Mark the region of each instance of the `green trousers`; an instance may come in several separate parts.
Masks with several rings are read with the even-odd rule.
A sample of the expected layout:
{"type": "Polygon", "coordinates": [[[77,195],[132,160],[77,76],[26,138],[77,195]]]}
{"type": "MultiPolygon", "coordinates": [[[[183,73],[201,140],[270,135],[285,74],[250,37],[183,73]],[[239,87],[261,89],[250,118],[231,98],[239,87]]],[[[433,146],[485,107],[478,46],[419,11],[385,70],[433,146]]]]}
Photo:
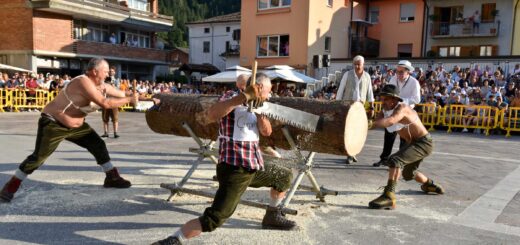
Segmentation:
{"type": "Polygon", "coordinates": [[[203,232],[211,232],[224,223],[234,212],[240,200],[242,195],[248,187],[271,187],[280,192],[285,192],[290,188],[292,179],[292,173],[290,169],[272,164],[265,163],[265,169],[261,171],[250,170],[243,167],[239,167],[220,162],[217,166],[217,176],[219,183],[219,187],[216,193],[212,206],[206,209],[201,217],[199,217],[203,232]]]}
{"type": "Polygon", "coordinates": [[[109,162],[110,159],[106,145],[97,133],[86,123],[77,128],[68,128],[63,125],[49,116],[42,114],[39,120],[35,148],[34,152],[23,161],[19,167],[21,171],[27,174],[30,174],[42,165],[45,161],[56,149],[62,140],[67,140],[76,144],[88,150],[95,158],[99,165],[109,162]]]}
{"type": "Polygon", "coordinates": [[[415,179],[415,173],[423,159],[432,153],[433,149],[433,142],[430,134],[428,134],[400,148],[399,151],[391,155],[387,161],[389,167],[402,169],[402,175],[404,180],[409,181],[415,179]]]}

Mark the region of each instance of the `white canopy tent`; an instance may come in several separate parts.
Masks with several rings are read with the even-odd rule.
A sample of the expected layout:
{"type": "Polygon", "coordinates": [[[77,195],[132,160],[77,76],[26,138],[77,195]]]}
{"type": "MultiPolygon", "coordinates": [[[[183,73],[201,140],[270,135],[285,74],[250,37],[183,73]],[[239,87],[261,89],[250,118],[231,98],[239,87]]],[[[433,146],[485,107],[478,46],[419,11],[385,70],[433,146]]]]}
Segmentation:
{"type": "Polygon", "coordinates": [[[310,77],[298,72],[291,67],[286,65],[275,65],[266,68],[262,72],[266,74],[269,78],[274,79],[279,79],[296,82],[299,83],[311,84],[316,82],[316,79],[310,77]]]}
{"type": "Polygon", "coordinates": [[[32,71],[17,67],[7,65],[3,64],[0,64],[0,70],[8,70],[22,72],[32,73],[32,71]]]}
{"type": "Polygon", "coordinates": [[[240,66],[235,66],[227,68],[224,72],[218,73],[211,76],[209,76],[202,78],[202,81],[207,82],[227,83],[236,82],[238,76],[243,75],[241,74],[251,75],[251,70],[248,69],[240,66]]]}

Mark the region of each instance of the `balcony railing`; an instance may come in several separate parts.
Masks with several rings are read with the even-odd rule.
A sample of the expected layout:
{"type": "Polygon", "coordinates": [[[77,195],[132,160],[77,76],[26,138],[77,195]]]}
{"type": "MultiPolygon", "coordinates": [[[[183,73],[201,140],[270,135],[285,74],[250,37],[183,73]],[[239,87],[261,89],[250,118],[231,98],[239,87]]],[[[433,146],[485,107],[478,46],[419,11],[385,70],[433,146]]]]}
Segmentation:
{"type": "Polygon", "coordinates": [[[378,40],[366,37],[352,37],[351,53],[353,56],[358,55],[362,55],[366,57],[378,57],[379,53],[380,41],[378,40]]]}
{"type": "Polygon", "coordinates": [[[173,22],[173,17],[164,15],[157,14],[149,11],[144,11],[123,6],[113,3],[109,0],[31,0],[34,6],[38,7],[43,6],[46,4],[50,5],[51,2],[62,2],[69,3],[78,4],[82,5],[86,7],[92,7],[99,8],[101,10],[111,11],[127,15],[130,17],[142,17],[170,23],[173,22]]]}
{"type": "Polygon", "coordinates": [[[435,22],[431,23],[431,34],[433,38],[453,38],[476,37],[496,37],[501,23],[480,23],[478,28],[474,26],[470,20],[465,22],[458,23],[442,22],[435,22]]]}
{"type": "Polygon", "coordinates": [[[162,63],[168,62],[168,57],[167,57],[170,52],[169,50],[163,50],[151,48],[145,48],[133,47],[125,46],[117,44],[113,44],[102,42],[97,42],[80,40],[76,40],[73,45],[73,52],[78,54],[89,55],[97,55],[107,57],[115,57],[129,59],[154,61],[162,63]]]}

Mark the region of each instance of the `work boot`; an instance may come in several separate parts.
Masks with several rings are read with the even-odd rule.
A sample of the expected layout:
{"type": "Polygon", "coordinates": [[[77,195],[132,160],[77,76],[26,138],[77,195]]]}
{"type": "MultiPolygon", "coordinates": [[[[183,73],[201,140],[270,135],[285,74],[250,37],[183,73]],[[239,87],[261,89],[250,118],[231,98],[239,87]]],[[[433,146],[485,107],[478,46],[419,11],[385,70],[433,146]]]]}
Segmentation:
{"type": "Polygon", "coordinates": [[[387,165],[385,160],[382,159],[377,162],[373,163],[373,166],[376,167],[380,167],[381,165],[385,166],[387,165]]]}
{"type": "Polygon", "coordinates": [[[182,245],[182,244],[177,237],[173,236],[166,237],[168,238],[152,243],[154,244],[151,245],[182,245]]]}
{"type": "Polygon", "coordinates": [[[374,209],[395,209],[396,207],[396,200],[394,192],[384,191],[382,195],[370,202],[369,203],[369,208],[374,209]]]}
{"type": "Polygon", "coordinates": [[[21,180],[14,176],[5,184],[5,185],[1,191],[0,194],[0,202],[9,202],[13,199],[14,195],[19,188],[21,184],[21,180]]]}
{"type": "Polygon", "coordinates": [[[434,183],[433,181],[429,179],[427,182],[421,185],[421,189],[426,193],[431,193],[444,194],[444,190],[442,186],[439,185],[434,183]]]}
{"type": "Polygon", "coordinates": [[[107,172],[106,171],[106,176],[103,187],[107,188],[128,188],[132,185],[131,184],[130,182],[122,178],[119,174],[117,168],[114,167],[113,169],[107,172]]]}
{"type": "Polygon", "coordinates": [[[281,208],[277,207],[273,207],[269,206],[266,211],[266,213],[262,221],[262,228],[265,229],[287,230],[291,230],[297,227],[295,222],[284,217],[286,216],[282,213],[281,208]]]}

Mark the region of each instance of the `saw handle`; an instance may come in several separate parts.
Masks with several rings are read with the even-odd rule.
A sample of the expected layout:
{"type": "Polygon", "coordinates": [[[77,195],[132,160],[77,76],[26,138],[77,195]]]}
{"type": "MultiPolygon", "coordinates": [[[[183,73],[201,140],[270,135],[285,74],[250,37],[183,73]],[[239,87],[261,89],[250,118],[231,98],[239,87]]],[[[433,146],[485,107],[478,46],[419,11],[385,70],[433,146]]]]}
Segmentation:
{"type": "MultiPolygon", "coordinates": [[[[253,63],[252,70],[252,74],[251,79],[250,86],[255,85],[256,81],[257,66],[257,62],[256,59],[253,63]]],[[[250,103],[249,101],[248,112],[252,112],[253,109],[255,105],[254,106],[254,101],[251,101],[250,103]]]]}

